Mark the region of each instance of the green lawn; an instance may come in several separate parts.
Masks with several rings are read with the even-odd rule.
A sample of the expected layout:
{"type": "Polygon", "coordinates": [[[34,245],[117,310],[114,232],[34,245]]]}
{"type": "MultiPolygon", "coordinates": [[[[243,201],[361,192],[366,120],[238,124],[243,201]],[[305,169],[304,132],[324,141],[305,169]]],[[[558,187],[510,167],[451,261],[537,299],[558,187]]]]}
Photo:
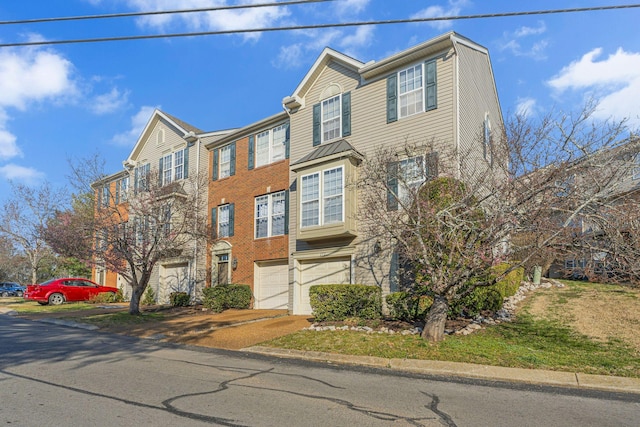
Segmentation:
{"type": "Polygon", "coordinates": [[[582,292],[598,290],[625,299],[638,294],[619,287],[608,285],[570,284],[564,289],[541,290],[537,292],[558,292],[558,296],[550,306],[547,318],[535,317],[527,312],[527,302],[521,303],[523,308],[515,321],[490,327],[466,336],[458,335],[449,336],[441,343],[429,344],[417,336],[407,336],[347,331],[303,331],[267,342],[261,345],[290,349],[383,357],[450,361],[474,363],[499,366],[544,369],[619,376],[640,377],[640,352],[630,345],[614,337],[605,342],[591,339],[574,331],[569,325],[569,321],[556,313],[576,298],[580,298],[582,292]]]}

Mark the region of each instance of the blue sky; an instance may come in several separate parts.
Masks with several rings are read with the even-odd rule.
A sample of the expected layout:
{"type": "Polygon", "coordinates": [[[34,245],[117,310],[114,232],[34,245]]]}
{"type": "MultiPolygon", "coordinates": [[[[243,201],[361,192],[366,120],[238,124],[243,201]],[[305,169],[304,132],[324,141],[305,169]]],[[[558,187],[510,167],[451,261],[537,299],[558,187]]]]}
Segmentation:
{"type": "MultiPolygon", "coordinates": [[[[8,196],[10,181],[38,185],[46,180],[55,186],[67,186],[68,159],[86,158],[96,153],[105,158],[107,173],[119,172],[154,108],[158,108],[206,131],[241,127],[281,111],[282,98],[291,94],[326,45],[362,61],[378,60],[447,31],[456,31],[489,49],[504,116],[520,111],[541,115],[551,109],[576,110],[592,95],[601,101],[598,117],[630,118],[632,126],[640,128],[640,8],[624,10],[370,26],[86,44],[74,44],[38,47],[0,48],[0,202],[8,196]]],[[[238,29],[443,16],[452,16],[625,4],[634,4],[628,0],[538,0],[532,3],[503,0],[338,0],[331,2],[194,14],[21,25],[0,25],[0,43],[238,29]]],[[[9,1],[0,2],[0,21],[38,18],[205,7],[242,3],[238,0],[31,0],[27,2],[9,1]]],[[[245,0],[244,3],[264,3],[268,0],[245,0]]]]}

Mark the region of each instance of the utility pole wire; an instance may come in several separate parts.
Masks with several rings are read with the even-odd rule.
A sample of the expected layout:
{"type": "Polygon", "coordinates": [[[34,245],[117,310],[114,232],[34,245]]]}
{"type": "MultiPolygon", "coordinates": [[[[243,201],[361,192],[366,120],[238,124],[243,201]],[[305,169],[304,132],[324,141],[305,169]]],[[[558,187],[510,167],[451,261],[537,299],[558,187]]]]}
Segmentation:
{"type": "Polygon", "coordinates": [[[92,15],[61,17],[38,18],[6,21],[0,21],[0,25],[30,24],[41,23],[87,20],[117,18],[147,16],[173,14],[195,13],[228,10],[273,7],[311,3],[333,2],[337,0],[292,0],[287,1],[255,4],[233,5],[204,8],[188,9],[181,9],[157,11],[120,13],[92,15]]]}
{"type": "Polygon", "coordinates": [[[563,9],[531,11],[468,15],[450,16],[423,18],[412,18],[392,20],[338,23],[306,25],[279,27],[272,27],[249,29],[226,30],[186,33],[155,34],[147,35],[76,39],[6,43],[0,44],[0,48],[5,47],[11,47],[91,43],[153,39],[218,35],[238,34],[264,32],[289,31],[309,29],[316,29],[350,27],[359,26],[433,22],[438,21],[480,19],[525,16],[599,11],[640,8],[640,4],[631,4],[629,5],[621,5],[563,9]]]}

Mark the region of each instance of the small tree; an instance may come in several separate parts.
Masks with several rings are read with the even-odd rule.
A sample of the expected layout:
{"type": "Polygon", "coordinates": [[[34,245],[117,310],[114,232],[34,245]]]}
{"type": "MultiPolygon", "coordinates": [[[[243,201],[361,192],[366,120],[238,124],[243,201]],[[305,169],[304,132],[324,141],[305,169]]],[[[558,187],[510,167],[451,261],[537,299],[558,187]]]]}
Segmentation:
{"type": "Polygon", "coordinates": [[[419,144],[406,143],[400,152],[383,148],[362,163],[357,186],[362,190],[359,214],[365,239],[378,240],[384,250],[395,252],[409,277],[408,288],[426,289],[435,299],[426,317],[422,337],[433,342],[443,339],[447,312],[451,304],[463,298],[477,287],[493,285],[514,269],[546,254],[559,255],[569,248],[567,234],[575,233],[578,220],[603,213],[603,207],[612,205],[612,196],[620,190],[623,176],[629,176],[631,153],[639,151],[637,141],[627,141],[623,149],[619,146],[625,131],[624,123],[596,123],[591,119],[596,104],[589,104],[575,115],[549,114],[536,123],[519,115],[508,122],[504,132],[494,133],[489,143],[481,138],[473,147],[459,148],[441,141],[419,144]],[[497,275],[488,275],[488,268],[506,259],[512,260],[512,267],[497,275]],[[615,149],[616,156],[599,156],[615,149]]]}

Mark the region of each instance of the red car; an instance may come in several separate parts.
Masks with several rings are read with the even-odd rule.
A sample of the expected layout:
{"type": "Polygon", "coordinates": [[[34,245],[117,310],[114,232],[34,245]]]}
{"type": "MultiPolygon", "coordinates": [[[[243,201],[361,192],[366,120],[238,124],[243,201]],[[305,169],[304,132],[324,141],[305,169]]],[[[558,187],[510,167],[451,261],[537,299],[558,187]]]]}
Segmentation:
{"type": "Polygon", "coordinates": [[[48,304],[57,305],[64,303],[62,302],[86,301],[98,294],[107,292],[115,295],[118,291],[117,288],[98,285],[90,280],[82,278],[60,278],[51,280],[35,285],[27,285],[27,288],[23,295],[25,299],[37,301],[40,304],[44,305],[48,304]]]}

